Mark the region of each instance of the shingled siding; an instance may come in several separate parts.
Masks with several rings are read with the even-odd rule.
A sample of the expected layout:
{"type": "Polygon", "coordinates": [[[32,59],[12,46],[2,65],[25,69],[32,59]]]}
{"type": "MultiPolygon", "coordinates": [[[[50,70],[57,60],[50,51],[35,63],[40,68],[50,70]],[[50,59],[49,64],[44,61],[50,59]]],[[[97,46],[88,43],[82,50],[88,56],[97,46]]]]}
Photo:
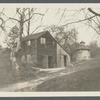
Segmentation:
{"type": "Polygon", "coordinates": [[[45,34],[43,35],[37,39],[37,46],[38,50],[37,48],[37,54],[38,62],[42,68],[48,68],[48,58],[49,56],[53,57],[53,62],[52,63],[53,65],[51,66],[56,67],[57,62],[56,61],[56,42],[55,41],[50,34],[45,34]],[[41,41],[40,41],[42,37],[46,39],[46,44],[41,44],[41,41]],[[47,64],[43,65],[43,61],[44,57],[45,58],[45,62],[44,63],[45,63],[47,64]]]}
{"type": "Polygon", "coordinates": [[[37,63],[37,41],[38,40],[34,39],[32,40],[31,41],[31,45],[29,46],[26,45],[26,41],[23,41],[22,44],[22,49],[21,52],[23,53],[20,53],[22,57],[25,56],[24,58],[21,58],[31,63],[37,63]]]}

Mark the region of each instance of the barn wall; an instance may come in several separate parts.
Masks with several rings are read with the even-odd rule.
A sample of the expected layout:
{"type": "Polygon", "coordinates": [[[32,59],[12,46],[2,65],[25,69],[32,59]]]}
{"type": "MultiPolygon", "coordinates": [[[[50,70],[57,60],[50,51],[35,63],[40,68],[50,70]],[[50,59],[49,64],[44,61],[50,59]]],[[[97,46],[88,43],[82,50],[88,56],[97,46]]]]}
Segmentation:
{"type": "Polygon", "coordinates": [[[29,46],[27,46],[25,42],[27,41],[22,42],[22,49],[19,54],[19,56],[22,62],[25,61],[27,61],[29,63],[37,63],[37,40],[35,39],[33,40],[31,40],[31,45],[29,46]]]}
{"type": "Polygon", "coordinates": [[[70,57],[68,53],[64,51],[62,47],[58,44],[57,45],[57,66],[60,67],[65,67],[64,64],[64,58],[63,60],[64,57],[62,56],[66,55],[67,56],[67,60],[66,58],[67,62],[66,60],[67,63],[67,66],[71,65],[70,64],[70,57]]]}
{"type": "Polygon", "coordinates": [[[45,34],[43,35],[39,38],[37,40],[37,49],[38,47],[37,52],[37,56],[38,62],[40,66],[40,67],[44,68],[48,68],[48,56],[52,56],[53,57],[53,61],[52,64],[53,62],[53,67],[56,67],[56,62],[57,64],[56,59],[56,43],[53,37],[49,34],[45,34]],[[41,44],[40,40],[41,38],[41,37],[46,39],[46,44],[41,44]],[[45,61],[45,65],[43,64],[45,61]]]}
{"type": "Polygon", "coordinates": [[[55,40],[49,33],[43,35],[37,39],[31,40],[31,44],[30,46],[26,45],[25,41],[22,42],[22,49],[19,54],[20,59],[23,61],[28,61],[29,63],[33,63],[33,64],[37,63],[37,67],[38,66],[42,68],[49,68],[48,66],[49,64],[48,65],[49,60],[48,59],[51,55],[52,59],[52,65],[53,67],[51,68],[62,67],[66,67],[64,66],[64,62],[65,58],[64,60],[64,55],[66,55],[66,66],[69,66],[70,64],[70,57],[68,53],[63,50],[63,49],[55,40]],[[41,37],[46,38],[46,44],[42,44],[40,43],[40,39],[41,37]]]}

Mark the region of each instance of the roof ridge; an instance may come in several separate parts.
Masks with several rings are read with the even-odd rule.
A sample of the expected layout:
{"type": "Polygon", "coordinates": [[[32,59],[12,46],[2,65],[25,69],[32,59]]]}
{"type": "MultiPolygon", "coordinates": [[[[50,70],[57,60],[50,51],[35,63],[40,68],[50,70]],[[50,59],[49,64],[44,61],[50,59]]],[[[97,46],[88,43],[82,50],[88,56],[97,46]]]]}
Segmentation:
{"type": "Polygon", "coordinates": [[[37,33],[28,35],[22,38],[22,41],[26,41],[32,39],[39,38],[39,37],[49,31],[44,31],[37,33]]]}

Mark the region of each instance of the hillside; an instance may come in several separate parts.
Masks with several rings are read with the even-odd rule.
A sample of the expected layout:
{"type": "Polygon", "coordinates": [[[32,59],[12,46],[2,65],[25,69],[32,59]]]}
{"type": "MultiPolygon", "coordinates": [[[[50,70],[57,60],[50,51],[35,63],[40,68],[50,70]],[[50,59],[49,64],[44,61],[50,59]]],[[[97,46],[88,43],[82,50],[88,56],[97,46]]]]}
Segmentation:
{"type": "MultiPolygon", "coordinates": [[[[42,84],[38,85],[36,91],[100,91],[100,59],[94,59],[94,60],[82,62],[82,63],[74,65],[74,67],[76,67],[76,71],[70,74],[67,74],[67,68],[65,72],[66,74],[59,76],[56,77],[49,80],[44,81],[42,84]]],[[[75,68],[72,68],[72,70],[75,69],[75,68]]]]}
{"type": "MultiPolygon", "coordinates": [[[[87,61],[80,62],[78,63],[74,63],[74,66],[72,66],[64,68],[45,69],[38,69],[38,72],[37,69],[33,68],[34,70],[31,69],[31,74],[24,75],[24,77],[19,78],[21,79],[13,84],[13,82],[11,85],[1,88],[0,91],[19,91],[23,92],[41,91],[89,91],[91,90],[96,91],[100,90],[99,86],[100,84],[100,72],[99,74],[100,66],[100,58],[96,58],[98,59],[94,59],[87,61]],[[34,72],[35,72],[37,73],[34,74],[34,72]],[[33,75],[32,73],[33,72],[33,75]],[[30,76],[27,76],[28,75],[30,76]]],[[[25,72],[26,73],[28,73],[30,69],[25,72]]]]}
{"type": "Polygon", "coordinates": [[[10,58],[10,51],[8,50],[2,51],[4,50],[0,50],[0,87],[8,86],[8,84],[16,83],[16,82],[13,70],[10,58]]]}

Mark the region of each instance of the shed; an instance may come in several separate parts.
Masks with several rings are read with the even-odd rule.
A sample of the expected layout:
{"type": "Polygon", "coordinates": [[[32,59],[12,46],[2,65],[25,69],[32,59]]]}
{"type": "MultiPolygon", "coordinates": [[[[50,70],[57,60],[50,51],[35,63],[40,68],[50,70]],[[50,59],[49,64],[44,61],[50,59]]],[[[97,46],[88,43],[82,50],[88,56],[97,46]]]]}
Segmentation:
{"type": "Polygon", "coordinates": [[[73,58],[75,61],[88,60],[90,59],[90,48],[85,45],[85,42],[81,41],[83,42],[80,42],[80,46],[79,44],[78,48],[75,49],[73,54],[73,58]]]}
{"type": "Polygon", "coordinates": [[[31,63],[37,67],[44,68],[53,68],[62,67],[66,67],[70,65],[70,56],[68,52],[60,45],[50,33],[51,32],[45,31],[44,31],[39,33],[38,33],[26,36],[27,37],[22,38],[22,49],[19,53],[19,57],[22,62],[25,61],[29,62],[30,63],[31,63]]]}

